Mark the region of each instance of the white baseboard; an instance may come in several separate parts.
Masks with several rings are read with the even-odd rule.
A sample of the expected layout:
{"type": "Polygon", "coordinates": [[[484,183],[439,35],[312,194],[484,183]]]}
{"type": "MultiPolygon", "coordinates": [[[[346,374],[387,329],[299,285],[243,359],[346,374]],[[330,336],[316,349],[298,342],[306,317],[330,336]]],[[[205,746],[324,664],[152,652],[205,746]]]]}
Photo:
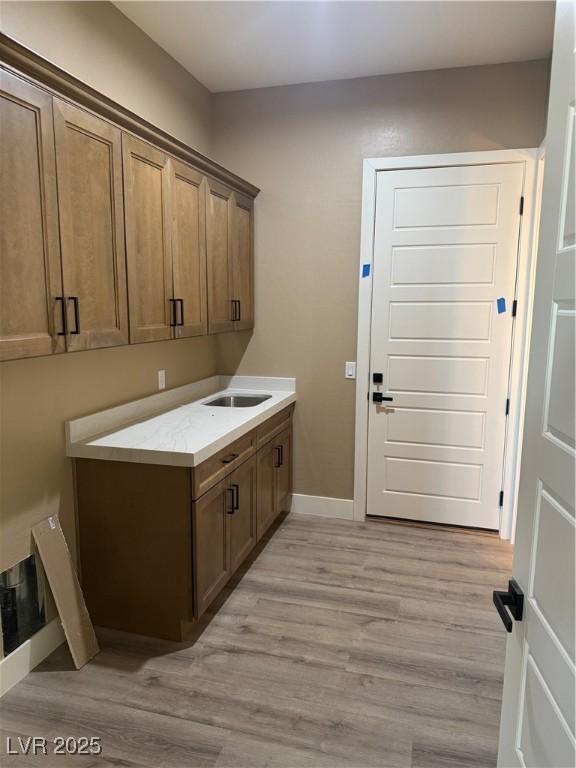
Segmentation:
{"type": "Polygon", "coordinates": [[[59,618],[56,618],[23,643],[6,657],[0,660],[0,698],[54,651],[58,647],[66,640],[59,618]]]}
{"type": "Polygon", "coordinates": [[[292,514],[299,514],[320,516],[352,520],[353,516],[354,504],[353,500],[300,494],[293,494],[291,510],[292,514]]]}

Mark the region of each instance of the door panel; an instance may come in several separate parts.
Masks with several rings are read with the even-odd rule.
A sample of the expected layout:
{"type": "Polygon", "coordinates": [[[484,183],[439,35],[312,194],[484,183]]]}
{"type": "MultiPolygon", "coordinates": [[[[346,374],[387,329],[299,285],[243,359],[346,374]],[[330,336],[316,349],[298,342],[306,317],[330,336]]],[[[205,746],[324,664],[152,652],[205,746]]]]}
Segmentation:
{"type": "Polygon", "coordinates": [[[176,308],[178,324],[175,329],[176,338],[207,334],[206,258],[205,229],[205,209],[206,199],[204,187],[204,176],[189,166],[176,160],[171,160],[171,181],[173,222],[172,241],[174,296],[179,303],[176,308]]]}
{"type": "Polygon", "coordinates": [[[383,374],[383,384],[372,388],[393,399],[388,408],[373,403],[369,415],[367,514],[379,515],[495,529],[499,527],[499,494],[501,486],[506,419],[505,414],[513,321],[511,311],[515,285],[524,163],[451,167],[380,172],[377,181],[371,340],[371,372],[383,374]],[[505,312],[496,301],[505,298],[505,312]]]}
{"type": "Polygon", "coordinates": [[[64,335],[56,335],[63,331],[61,304],[56,297],[62,297],[52,106],[51,95],[0,69],[0,235],[0,360],[50,354],[64,351],[64,335]]]}
{"type": "Polygon", "coordinates": [[[232,298],[233,280],[231,265],[231,190],[208,178],[207,182],[206,221],[208,311],[209,334],[234,330],[232,298]]]}
{"type": "Polygon", "coordinates": [[[576,250],[573,237],[564,234],[573,227],[566,212],[567,200],[573,207],[574,151],[575,70],[574,41],[576,6],[574,2],[557,2],[546,142],[545,166],[527,390],[513,574],[525,596],[523,621],[514,623],[507,645],[498,764],[502,767],[563,768],[576,765],[575,706],[576,677],[574,628],[575,624],[575,489],[574,402],[576,385],[574,367],[574,330],[576,323],[575,268],[576,250]]]}
{"type": "Polygon", "coordinates": [[[228,523],[228,500],[227,485],[222,481],[193,504],[193,561],[195,585],[195,616],[200,617],[224,587],[230,575],[230,549],[228,523]]]}
{"type": "Polygon", "coordinates": [[[124,181],[127,266],[130,321],[130,342],[135,343],[173,338],[172,315],[169,301],[173,296],[169,193],[169,173],[167,157],[163,153],[146,143],[123,133],[122,138],[124,181]]]}
{"type": "Polygon", "coordinates": [[[235,324],[235,330],[249,329],[254,327],[254,286],[253,263],[253,201],[234,192],[232,203],[232,250],[233,298],[239,302],[235,324]]]}
{"type": "Polygon", "coordinates": [[[256,508],[257,474],[256,458],[252,457],[231,474],[227,480],[227,484],[233,494],[235,510],[228,518],[230,529],[230,571],[232,575],[244,561],[256,543],[256,508]]]}
{"type": "Polygon", "coordinates": [[[121,132],[109,123],[82,110],[56,99],[54,103],[54,115],[64,293],[66,297],[78,297],[80,332],[76,333],[72,302],[67,301],[68,319],[67,349],[71,350],[88,349],[128,343],[128,324],[122,183],[121,132]]]}
{"type": "Polygon", "coordinates": [[[281,512],[289,512],[291,504],[292,472],[292,426],[281,433],[273,442],[274,446],[280,449],[279,454],[279,459],[276,459],[276,474],[275,481],[276,487],[275,491],[276,501],[276,516],[281,512]]]}
{"type": "Polygon", "coordinates": [[[258,450],[257,457],[257,481],[258,485],[257,500],[257,537],[259,541],[275,519],[276,515],[277,502],[276,497],[275,468],[275,453],[274,449],[275,443],[273,440],[258,450]]]}

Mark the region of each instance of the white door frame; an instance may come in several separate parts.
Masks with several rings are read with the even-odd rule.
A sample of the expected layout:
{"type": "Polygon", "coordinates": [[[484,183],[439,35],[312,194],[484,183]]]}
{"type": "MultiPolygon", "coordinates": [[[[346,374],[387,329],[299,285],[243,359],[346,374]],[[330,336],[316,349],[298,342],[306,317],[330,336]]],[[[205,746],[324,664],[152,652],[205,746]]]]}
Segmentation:
{"type": "Polygon", "coordinates": [[[364,159],[363,167],[362,204],[358,307],[357,360],[354,489],[354,519],[361,521],[366,518],[367,478],[367,452],[369,401],[366,394],[370,391],[369,373],[374,235],[377,173],[381,171],[452,166],[515,163],[524,163],[525,168],[523,192],[524,198],[524,210],[520,226],[518,273],[516,296],[518,307],[512,342],[510,387],[511,401],[505,448],[504,473],[504,504],[501,517],[500,536],[505,539],[513,539],[515,523],[527,372],[527,356],[529,348],[539,215],[543,151],[539,149],[519,149],[364,159]]]}

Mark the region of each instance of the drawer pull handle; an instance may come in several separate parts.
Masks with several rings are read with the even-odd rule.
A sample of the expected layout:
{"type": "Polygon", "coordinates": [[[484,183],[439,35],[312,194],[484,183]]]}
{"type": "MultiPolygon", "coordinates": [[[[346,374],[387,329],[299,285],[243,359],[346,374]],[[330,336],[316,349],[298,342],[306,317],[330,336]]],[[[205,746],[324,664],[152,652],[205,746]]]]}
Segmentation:
{"type": "Polygon", "coordinates": [[[235,501],[235,495],[234,488],[233,486],[226,489],[227,495],[228,497],[227,501],[228,501],[226,512],[230,515],[234,514],[236,510],[235,501]]]}
{"type": "Polygon", "coordinates": [[[231,453],[225,457],[221,460],[223,464],[228,464],[232,462],[236,459],[238,458],[239,454],[237,453],[231,453]]]}

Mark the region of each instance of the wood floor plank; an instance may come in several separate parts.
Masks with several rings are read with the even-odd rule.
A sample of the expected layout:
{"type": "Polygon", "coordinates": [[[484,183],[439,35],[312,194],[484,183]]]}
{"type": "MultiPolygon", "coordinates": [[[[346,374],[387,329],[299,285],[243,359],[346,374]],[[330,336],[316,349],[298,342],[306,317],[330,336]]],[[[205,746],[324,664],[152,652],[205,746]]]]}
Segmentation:
{"type": "MultiPolygon", "coordinates": [[[[290,515],[245,572],[240,574],[198,625],[191,625],[188,642],[174,643],[99,629],[102,652],[82,670],[76,672],[64,645],[0,702],[3,733],[43,735],[99,735],[105,751],[99,758],[61,758],[53,765],[105,768],[112,765],[177,768],[385,768],[491,768],[496,765],[499,713],[506,637],[491,603],[491,589],[505,586],[511,569],[511,548],[492,534],[374,521],[363,523],[290,515]]],[[[50,762],[14,757],[13,765],[51,767],[50,762]]]]}

